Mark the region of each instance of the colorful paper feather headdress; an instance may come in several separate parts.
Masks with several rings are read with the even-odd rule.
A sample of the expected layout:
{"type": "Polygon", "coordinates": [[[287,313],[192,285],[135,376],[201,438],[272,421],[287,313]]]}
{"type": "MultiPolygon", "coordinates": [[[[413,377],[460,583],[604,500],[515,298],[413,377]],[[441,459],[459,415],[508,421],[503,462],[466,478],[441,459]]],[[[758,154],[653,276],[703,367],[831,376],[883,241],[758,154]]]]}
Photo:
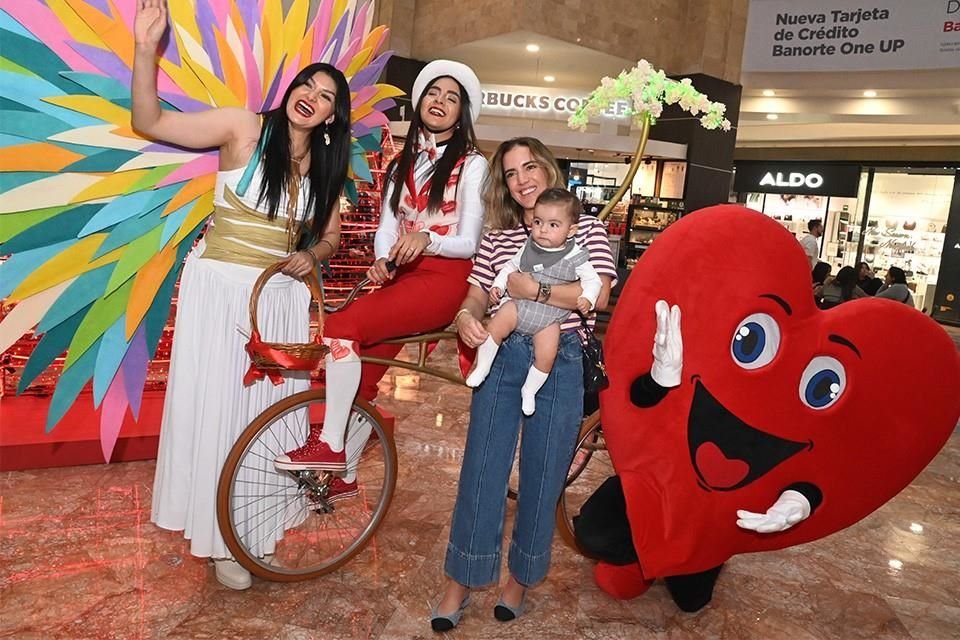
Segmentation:
{"type": "MultiPolygon", "coordinates": [[[[102,407],[100,428],[104,456],[108,461],[128,406],[137,417],[149,361],[167,320],[172,294],[182,261],[212,211],[217,151],[199,152],[145,140],[130,129],[130,83],[134,49],[133,24],[136,0],[0,0],[0,256],[10,256],[0,267],[0,299],[17,304],[0,325],[0,353],[32,329],[42,336],[21,374],[20,392],[66,350],[67,354],[50,406],[46,429],[51,431],[91,379],[95,404],[102,407]]],[[[295,0],[286,12],[280,0],[168,0],[170,26],[159,64],[158,88],[163,107],[187,112],[232,105],[260,112],[275,107],[298,70],[312,62],[329,62],[343,71],[351,87],[353,144],[348,193],[355,194],[353,180],[370,181],[366,152],[379,149],[381,130],[398,88],[377,83],[391,52],[382,52],[388,33],[386,27],[371,28],[372,2],[321,0],[314,19],[308,20],[309,0],[295,0]]]]}

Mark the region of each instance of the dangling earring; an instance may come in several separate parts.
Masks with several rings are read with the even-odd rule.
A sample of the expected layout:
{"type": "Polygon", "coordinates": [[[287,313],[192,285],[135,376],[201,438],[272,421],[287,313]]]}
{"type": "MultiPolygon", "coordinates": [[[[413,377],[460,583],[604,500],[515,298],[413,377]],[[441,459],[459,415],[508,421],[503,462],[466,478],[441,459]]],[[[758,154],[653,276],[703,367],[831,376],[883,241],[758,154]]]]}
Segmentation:
{"type": "Polygon", "coordinates": [[[325,145],[330,146],[331,140],[329,133],[329,127],[333,122],[335,118],[331,117],[324,123],[324,141],[325,145]]]}

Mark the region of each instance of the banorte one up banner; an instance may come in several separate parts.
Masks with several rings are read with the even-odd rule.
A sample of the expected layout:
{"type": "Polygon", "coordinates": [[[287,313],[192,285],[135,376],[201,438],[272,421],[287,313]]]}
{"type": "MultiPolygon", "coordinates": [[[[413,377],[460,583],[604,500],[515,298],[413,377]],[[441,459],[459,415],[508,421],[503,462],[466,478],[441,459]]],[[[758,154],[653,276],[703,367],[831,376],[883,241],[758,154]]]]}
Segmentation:
{"type": "Polygon", "coordinates": [[[743,61],[744,72],[865,71],[960,68],[960,0],[786,0],[751,0],[743,61]]]}

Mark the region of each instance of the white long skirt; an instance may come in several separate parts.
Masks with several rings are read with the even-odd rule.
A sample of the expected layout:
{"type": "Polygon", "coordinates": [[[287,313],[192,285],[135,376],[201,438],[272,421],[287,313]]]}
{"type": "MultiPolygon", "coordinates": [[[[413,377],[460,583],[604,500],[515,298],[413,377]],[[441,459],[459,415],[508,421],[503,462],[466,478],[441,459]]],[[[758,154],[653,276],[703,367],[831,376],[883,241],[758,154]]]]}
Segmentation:
{"type": "MultiPolygon", "coordinates": [[[[217,484],[223,463],[236,439],[249,423],[273,403],[310,387],[307,372],[286,373],[283,383],[275,386],[267,377],[245,387],[242,381],[251,361],[244,349],[247,339],[237,328],[250,332],[248,305],[252,289],[261,269],[202,258],[202,243],[187,257],[182,275],[152,499],[152,521],[162,528],[183,532],[193,556],[222,558],[231,556],[219,532],[216,505],[217,484]]],[[[264,341],[299,343],[308,341],[310,292],[304,284],[281,274],[272,277],[259,295],[258,324],[264,341]]],[[[278,540],[291,522],[282,522],[289,515],[282,509],[261,514],[242,525],[273,533],[278,540]]],[[[289,434],[290,441],[281,444],[292,449],[302,442],[303,434],[289,434]]],[[[271,552],[275,540],[262,540],[263,552],[271,552]]],[[[273,473],[271,461],[263,459],[263,473],[273,473]]]]}

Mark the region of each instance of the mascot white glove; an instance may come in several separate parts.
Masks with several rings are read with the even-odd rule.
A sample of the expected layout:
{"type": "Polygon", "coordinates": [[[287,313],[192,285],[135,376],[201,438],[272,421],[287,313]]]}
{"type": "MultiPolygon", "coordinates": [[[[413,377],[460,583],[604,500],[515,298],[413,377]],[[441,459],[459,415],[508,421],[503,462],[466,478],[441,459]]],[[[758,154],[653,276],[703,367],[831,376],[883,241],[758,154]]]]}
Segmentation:
{"type": "Polygon", "coordinates": [[[763,515],[744,510],[737,510],[737,526],[760,533],[769,533],[783,531],[792,527],[801,521],[809,517],[811,510],[810,503],[802,493],[792,490],[788,490],[783,492],[775,503],[763,515]]]}
{"type": "Polygon", "coordinates": [[[658,300],[655,306],[657,326],[653,351],[654,361],[650,373],[654,381],[662,387],[668,388],[677,387],[681,383],[683,350],[680,322],[681,316],[679,307],[675,305],[671,308],[665,300],[658,300]]]}

